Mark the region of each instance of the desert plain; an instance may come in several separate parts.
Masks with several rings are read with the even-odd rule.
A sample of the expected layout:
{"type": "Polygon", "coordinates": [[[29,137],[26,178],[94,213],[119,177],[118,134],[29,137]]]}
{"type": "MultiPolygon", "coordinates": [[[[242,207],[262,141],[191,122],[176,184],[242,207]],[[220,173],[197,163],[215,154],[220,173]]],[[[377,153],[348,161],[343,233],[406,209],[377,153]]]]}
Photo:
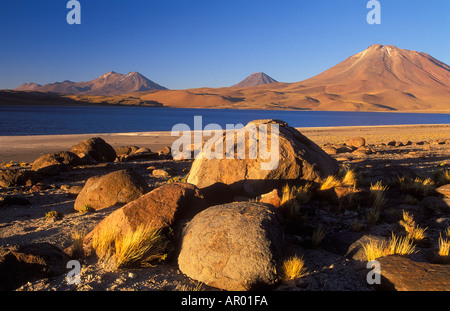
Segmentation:
{"type": "MultiPolygon", "coordinates": [[[[280,271],[278,280],[268,287],[274,290],[347,290],[370,291],[380,289],[367,283],[367,259],[361,246],[369,241],[388,240],[393,233],[401,237],[409,235],[402,223],[405,212],[412,215],[417,226],[426,229],[426,239],[414,242],[415,251],[409,256],[383,256],[384,290],[450,290],[450,270],[447,259],[439,257],[439,240],[450,225],[450,200],[447,193],[435,192],[449,182],[444,176],[450,165],[450,125],[403,125],[399,126],[372,126],[301,128],[296,129],[314,142],[337,161],[342,171],[352,170],[357,180],[346,185],[341,172],[339,184],[326,189],[319,183],[312,187],[307,200],[298,203],[300,217],[297,223],[284,223],[284,237],[288,252],[283,257],[300,256],[305,264],[306,272],[299,277],[283,278],[280,271]],[[401,177],[423,181],[429,179],[432,187],[426,194],[412,191],[400,181],[401,177]],[[383,203],[374,219],[371,193],[376,182],[381,182],[383,203]],[[356,136],[365,139],[362,147],[349,146],[348,140],[356,136]],[[319,241],[314,242],[321,229],[323,234],[319,241]],[[410,267],[406,275],[399,267],[410,267]]],[[[119,204],[103,209],[82,213],[74,209],[75,201],[89,178],[125,169],[131,169],[143,177],[150,191],[172,183],[185,182],[194,160],[173,160],[168,152],[156,153],[165,146],[169,147],[176,138],[169,132],[137,133],[33,136],[0,137],[0,169],[2,173],[9,170],[30,171],[34,161],[42,155],[71,149],[73,145],[92,137],[100,137],[117,151],[116,161],[80,165],[24,184],[0,187],[0,244],[4,256],[0,266],[0,272],[5,274],[5,255],[23,245],[48,243],[65,252],[74,244],[74,232],[90,232],[106,217],[124,205],[119,204]],[[146,148],[140,157],[129,151],[124,151],[123,146],[146,148]],[[47,217],[51,211],[57,212],[60,217],[47,217]]],[[[2,281],[3,289],[26,291],[44,290],[217,290],[217,288],[186,276],[179,268],[177,261],[179,246],[175,245],[168,259],[149,267],[130,267],[112,270],[99,260],[81,257],[81,284],[68,284],[65,270],[56,274],[38,273],[9,283],[2,281]]],[[[249,197],[239,195],[222,201],[229,202],[263,202],[263,196],[249,197]]],[[[283,190],[279,187],[269,198],[270,203],[279,209],[283,190]]],[[[211,196],[222,196],[220,189],[211,196]]],[[[44,266],[55,264],[47,261],[44,266]]]]}

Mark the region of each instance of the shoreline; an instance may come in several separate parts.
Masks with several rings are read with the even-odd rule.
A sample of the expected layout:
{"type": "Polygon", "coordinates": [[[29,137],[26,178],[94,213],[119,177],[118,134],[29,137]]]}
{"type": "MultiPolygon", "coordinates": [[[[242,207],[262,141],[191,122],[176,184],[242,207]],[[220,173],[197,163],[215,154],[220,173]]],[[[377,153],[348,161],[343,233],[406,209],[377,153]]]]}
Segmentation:
{"type": "MultiPolygon", "coordinates": [[[[0,162],[6,162],[13,161],[18,162],[22,161],[31,163],[43,154],[61,151],[70,150],[72,146],[83,140],[93,137],[100,137],[115,148],[122,146],[133,145],[150,149],[156,151],[165,146],[170,146],[180,136],[171,136],[171,131],[153,131],[150,132],[108,133],[86,134],[38,135],[18,136],[0,136],[0,162]]],[[[322,145],[327,143],[336,144],[343,144],[348,138],[360,136],[365,138],[368,144],[375,144],[386,143],[392,140],[405,142],[410,141],[414,142],[423,141],[450,140],[450,124],[419,124],[417,125],[394,125],[360,126],[320,127],[303,127],[297,128],[299,131],[317,144],[322,145]]]]}
{"type": "MultiPolygon", "coordinates": [[[[209,107],[188,107],[163,105],[161,106],[156,106],[144,104],[123,104],[101,103],[84,103],[76,104],[68,103],[42,104],[38,103],[34,104],[13,104],[5,102],[0,102],[0,106],[29,107],[82,107],[86,108],[93,107],[122,107],[159,108],[205,110],[215,110],[260,111],[291,111],[314,112],[343,112],[366,113],[400,113],[423,114],[450,114],[450,110],[391,110],[369,111],[347,110],[330,110],[308,109],[279,108],[275,109],[237,108],[209,107]]],[[[73,94],[63,94],[65,95],[78,96],[73,94]]]]}

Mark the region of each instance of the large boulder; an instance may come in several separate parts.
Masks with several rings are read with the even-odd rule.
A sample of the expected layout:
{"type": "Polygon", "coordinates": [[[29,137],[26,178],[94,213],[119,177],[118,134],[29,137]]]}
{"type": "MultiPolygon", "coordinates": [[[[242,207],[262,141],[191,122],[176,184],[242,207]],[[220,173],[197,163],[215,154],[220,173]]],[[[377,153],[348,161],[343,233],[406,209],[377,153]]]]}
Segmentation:
{"type": "Polygon", "coordinates": [[[444,185],[436,189],[436,193],[437,192],[448,198],[450,198],[450,184],[445,184],[447,185],[444,185]]]}
{"type": "Polygon", "coordinates": [[[80,156],[88,155],[98,162],[113,162],[116,157],[116,152],[112,146],[105,142],[102,138],[98,137],[94,137],[83,141],[79,143],[72,147],[71,152],[72,152],[80,156]]]}
{"type": "Polygon", "coordinates": [[[102,176],[96,176],[89,178],[81,191],[77,196],[74,207],[78,211],[87,205],[96,210],[107,208],[117,204],[126,204],[138,198],[149,191],[148,185],[142,176],[130,169],[116,171],[102,176]]]}
{"type": "Polygon", "coordinates": [[[268,204],[245,202],[235,202],[211,207],[197,214],[187,225],[183,231],[181,250],[178,259],[179,268],[185,274],[191,278],[211,286],[226,290],[249,290],[273,284],[277,278],[276,262],[280,255],[283,241],[283,233],[280,221],[275,208],[268,204]]]}
{"type": "Polygon", "coordinates": [[[38,179],[35,172],[26,170],[10,169],[11,170],[0,171],[0,187],[6,187],[4,188],[13,187],[31,185],[37,181],[38,179]]]}
{"type": "Polygon", "coordinates": [[[381,270],[381,283],[379,287],[384,290],[409,291],[446,291],[450,290],[450,267],[447,265],[433,264],[426,262],[416,262],[406,257],[397,255],[393,255],[377,259],[380,264],[381,270]]]}
{"type": "Polygon", "coordinates": [[[222,135],[217,135],[207,141],[204,145],[201,153],[196,157],[189,174],[187,181],[201,188],[220,182],[231,185],[236,192],[245,195],[260,195],[284,184],[288,181],[301,179],[311,181],[320,181],[329,175],[336,174],[339,168],[338,163],[313,142],[283,121],[275,120],[257,120],[248,123],[245,127],[234,132],[228,131],[222,135]],[[218,146],[223,146],[223,154],[214,154],[215,158],[211,158],[218,146]],[[245,145],[239,137],[244,137],[248,134],[248,139],[245,139],[245,145]],[[279,137],[277,145],[276,126],[279,130],[279,137]],[[245,157],[238,155],[245,148],[245,157]],[[267,134],[260,130],[267,127],[267,134]],[[261,148],[268,151],[260,153],[261,148]],[[273,126],[276,131],[271,131],[273,126]]]}
{"type": "Polygon", "coordinates": [[[114,230],[116,234],[121,235],[134,231],[140,226],[144,225],[154,229],[164,229],[176,227],[181,220],[191,218],[196,214],[207,207],[203,196],[200,191],[196,186],[185,183],[172,183],[161,186],[120,208],[112,213],[104,219],[85,237],[83,242],[85,253],[89,255],[92,251],[91,245],[92,239],[96,236],[101,236],[103,232],[114,230]]]}
{"type": "Polygon", "coordinates": [[[48,175],[50,176],[59,174],[61,172],[69,170],[71,167],[79,165],[82,163],[79,157],[75,153],[64,151],[53,153],[43,155],[34,161],[32,165],[32,170],[37,172],[43,175],[48,175]]]}
{"type": "Polygon", "coordinates": [[[66,266],[70,258],[61,250],[57,247],[48,243],[36,243],[17,246],[0,247],[0,291],[13,290],[30,281],[61,275],[67,272],[66,266]]]}

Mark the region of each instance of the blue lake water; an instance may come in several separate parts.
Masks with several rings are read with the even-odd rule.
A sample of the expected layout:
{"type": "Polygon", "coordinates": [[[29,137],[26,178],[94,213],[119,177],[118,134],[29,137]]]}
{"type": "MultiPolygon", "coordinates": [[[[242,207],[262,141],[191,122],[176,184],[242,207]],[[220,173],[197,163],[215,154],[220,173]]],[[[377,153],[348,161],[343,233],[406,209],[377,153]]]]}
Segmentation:
{"type": "Polygon", "coordinates": [[[142,107],[84,107],[42,106],[0,106],[0,136],[33,135],[72,134],[161,131],[170,131],[175,124],[184,123],[194,129],[194,116],[202,116],[203,126],[212,123],[218,124],[224,128],[226,124],[243,124],[256,119],[279,119],[285,121],[293,127],[319,127],[365,125],[433,124],[450,124],[450,114],[395,113],[361,112],[298,111],[250,110],[236,110],[222,109],[218,110],[200,109],[185,109],[142,107]]]}

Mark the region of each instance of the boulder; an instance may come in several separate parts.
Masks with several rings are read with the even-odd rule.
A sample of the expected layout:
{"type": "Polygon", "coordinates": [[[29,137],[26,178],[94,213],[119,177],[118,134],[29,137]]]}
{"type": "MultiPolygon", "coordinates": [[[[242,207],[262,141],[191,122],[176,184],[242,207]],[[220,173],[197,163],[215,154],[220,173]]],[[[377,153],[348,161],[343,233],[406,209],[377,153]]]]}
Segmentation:
{"type": "Polygon", "coordinates": [[[301,179],[311,181],[319,181],[338,172],[338,162],[332,158],[317,145],[299,132],[282,121],[276,120],[258,120],[250,122],[243,128],[234,132],[230,131],[216,135],[205,143],[201,152],[194,161],[188,177],[188,182],[203,188],[218,182],[224,183],[232,186],[236,193],[249,196],[256,196],[283,185],[288,181],[301,179]],[[270,151],[266,153],[266,159],[260,154],[261,143],[265,143],[270,151]],[[271,130],[272,126],[279,128],[279,137],[277,145],[276,135],[271,130]],[[223,153],[213,154],[218,146],[223,146],[223,153]],[[260,129],[267,126],[267,135],[263,135],[260,129]],[[245,151],[244,159],[238,159],[239,153],[245,151]],[[245,145],[238,137],[246,137],[245,145]]]}
{"type": "Polygon", "coordinates": [[[0,171],[0,187],[4,187],[6,188],[10,187],[25,186],[27,185],[30,186],[37,181],[37,177],[35,172],[33,171],[20,170],[16,169],[12,169],[10,170],[0,171]]]}
{"type": "Polygon", "coordinates": [[[56,175],[64,171],[70,170],[70,168],[78,165],[82,164],[81,159],[75,154],[71,152],[64,151],[48,154],[43,155],[34,161],[32,165],[32,170],[37,172],[40,174],[50,176],[56,175]]]}
{"type": "Polygon", "coordinates": [[[115,149],[117,155],[129,155],[135,153],[138,149],[139,151],[139,147],[135,146],[121,146],[115,149]]]}
{"type": "Polygon", "coordinates": [[[78,154],[85,154],[91,156],[95,161],[100,162],[113,162],[116,157],[116,152],[112,146],[105,142],[102,138],[98,137],[94,137],[83,141],[79,143],[72,147],[71,152],[78,154]]]}
{"type": "Polygon", "coordinates": [[[445,184],[447,185],[444,185],[436,189],[436,193],[437,192],[448,198],[450,198],[450,184],[445,184]]]}
{"type": "Polygon", "coordinates": [[[416,262],[404,256],[392,255],[377,259],[380,264],[381,270],[381,284],[379,285],[380,289],[386,290],[407,291],[448,291],[450,288],[450,266],[447,265],[433,264],[426,262],[416,262]]]}
{"type": "Polygon", "coordinates": [[[274,189],[274,190],[268,193],[261,195],[261,197],[259,200],[259,202],[263,203],[267,203],[272,205],[278,208],[281,206],[282,196],[282,192],[278,189],[274,189]]]}
{"type": "Polygon", "coordinates": [[[170,175],[166,170],[162,169],[155,169],[152,171],[152,175],[155,177],[169,177],[170,175]]]}
{"type": "Polygon", "coordinates": [[[333,155],[334,155],[338,153],[337,149],[335,147],[329,146],[325,146],[321,148],[328,154],[333,155]]]}
{"type": "Polygon", "coordinates": [[[172,156],[171,152],[171,148],[168,146],[164,146],[164,147],[158,150],[157,152],[159,156],[164,158],[165,157],[171,158],[170,157],[172,156]]]}
{"type": "Polygon", "coordinates": [[[336,146],[336,149],[338,154],[343,153],[350,153],[354,150],[353,147],[338,145],[340,146],[336,146]]]}
{"type": "Polygon", "coordinates": [[[170,183],[157,188],[113,212],[99,223],[84,239],[83,243],[85,252],[88,256],[92,252],[91,248],[92,238],[97,235],[101,235],[104,231],[116,230],[116,234],[123,234],[134,231],[139,225],[146,225],[156,229],[161,229],[174,228],[183,219],[189,219],[199,212],[206,208],[206,203],[199,189],[193,185],[185,183],[170,183]]]}
{"type": "Polygon", "coordinates": [[[196,215],[186,226],[183,231],[181,250],[178,259],[179,268],[185,274],[191,278],[202,282],[210,286],[226,290],[251,290],[260,287],[274,284],[277,277],[276,267],[283,245],[283,231],[276,209],[268,204],[245,202],[235,202],[233,203],[211,207],[196,215]]]}
{"type": "Polygon", "coordinates": [[[10,291],[15,289],[28,282],[41,279],[64,274],[68,272],[66,268],[67,263],[70,259],[64,252],[55,246],[48,243],[36,243],[17,246],[0,247],[0,291],[10,291]]]}
{"type": "Polygon", "coordinates": [[[366,146],[361,146],[363,147],[360,147],[352,152],[353,154],[362,155],[369,155],[374,153],[374,151],[370,148],[366,146]]]}
{"type": "Polygon", "coordinates": [[[148,186],[143,177],[131,170],[127,169],[125,170],[116,171],[102,176],[96,176],[89,178],[83,188],[78,195],[76,199],[74,208],[79,211],[86,205],[90,205],[93,209],[98,210],[113,206],[120,203],[125,204],[130,202],[138,198],[149,190],[148,186]]]}
{"type": "Polygon", "coordinates": [[[366,142],[364,138],[362,137],[354,137],[349,139],[344,143],[348,146],[355,147],[355,148],[359,148],[366,145],[366,142]]]}

